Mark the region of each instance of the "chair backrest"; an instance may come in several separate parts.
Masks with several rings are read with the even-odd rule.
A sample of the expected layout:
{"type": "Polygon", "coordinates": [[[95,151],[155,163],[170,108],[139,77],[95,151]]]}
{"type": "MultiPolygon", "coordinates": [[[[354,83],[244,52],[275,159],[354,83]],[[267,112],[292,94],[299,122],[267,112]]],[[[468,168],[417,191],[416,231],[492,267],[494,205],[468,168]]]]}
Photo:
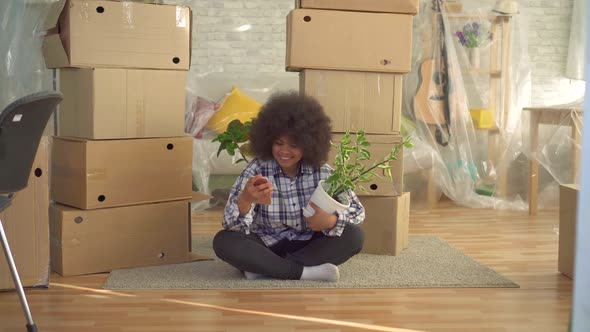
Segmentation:
{"type": "Polygon", "coordinates": [[[26,187],[32,166],[41,137],[50,117],[63,98],[60,92],[51,91],[31,94],[16,100],[7,106],[4,110],[0,111],[0,193],[16,192],[26,187]]]}

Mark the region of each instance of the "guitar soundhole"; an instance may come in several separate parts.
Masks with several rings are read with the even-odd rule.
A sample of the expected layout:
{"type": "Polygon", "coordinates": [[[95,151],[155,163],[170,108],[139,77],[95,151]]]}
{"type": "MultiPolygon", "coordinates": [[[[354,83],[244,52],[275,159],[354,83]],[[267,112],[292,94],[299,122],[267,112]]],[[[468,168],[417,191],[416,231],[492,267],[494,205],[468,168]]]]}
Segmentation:
{"type": "Polygon", "coordinates": [[[437,73],[433,74],[433,81],[438,85],[445,85],[446,83],[446,78],[445,74],[440,72],[435,72],[437,73]]]}

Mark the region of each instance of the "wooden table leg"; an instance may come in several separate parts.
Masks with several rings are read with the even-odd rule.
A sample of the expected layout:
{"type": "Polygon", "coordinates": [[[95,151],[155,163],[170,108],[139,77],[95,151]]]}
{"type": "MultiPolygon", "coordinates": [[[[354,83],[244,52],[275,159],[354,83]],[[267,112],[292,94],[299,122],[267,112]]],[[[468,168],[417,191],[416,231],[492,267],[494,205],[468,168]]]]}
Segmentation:
{"type": "Polygon", "coordinates": [[[572,183],[579,183],[579,177],[580,155],[580,149],[579,149],[581,142],[581,136],[579,131],[577,127],[577,123],[573,121],[572,126],[572,137],[573,141],[572,152],[572,183]]]}
{"type": "Polygon", "coordinates": [[[536,151],[538,146],[539,118],[539,115],[535,112],[530,112],[531,117],[530,120],[530,148],[531,154],[529,164],[530,162],[529,187],[529,215],[537,215],[538,203],[537,199],[538,189],[538,164],[535,158],[536,151]]]}
{"type": "Polygon", "coordinates": [[[428,169],[427,180],[427,203],[429,208],[431,209],[435,207],[438,201],[437,192],[437,188],[438,188],[435,175],[435,170],[434,161],[432,166],[429,171],[428,169]]]}

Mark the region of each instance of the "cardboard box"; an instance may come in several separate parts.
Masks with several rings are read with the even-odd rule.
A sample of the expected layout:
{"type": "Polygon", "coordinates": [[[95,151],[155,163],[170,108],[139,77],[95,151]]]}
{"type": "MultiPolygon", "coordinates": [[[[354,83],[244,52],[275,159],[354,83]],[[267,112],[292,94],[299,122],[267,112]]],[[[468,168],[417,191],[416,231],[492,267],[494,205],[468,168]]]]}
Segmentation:
{"type": "Polygon", "coordinates": [[[295,8],[327,9],[334,10],[363,11],[370,12],[374,12],[397,13],[415,15],[419,13],[419,0],[348,0],[295,0],[295,8]]]}
{"type": "Polygon", "coordinates": [[[95,139],[109,139],[183,136],[184,130],[186,71],[121,69],[95,68],[89,69],[65,68],[60,71],[60,89],[65,98],[60,105],[59,120],[59,135],[95,139]]]}
{"type": "Polygon", "coordinates": [[[78,275],[105,272],[119,268],[180,263],[190,261],[190,213],[188,201],[167,202],[96,210],[82,210],[58,204],[50,204],[51,264],[52,270],[64,276],[78,275]]]}
{"type": "Polygon", "coordinates": [[[300,72],[300,91],[305,94],[316,98],[322,105],[327,115],[331,118],[333,132],[355,131],[363,128],[367,134],[380,134],[399,135],[402,110],[402,75],[386,73],[378,73],[306,69],[300,72]]]}
{"type": "MultiPolygon", "coordinates": [[[[23,287],[47,287],[49,282],[49,217],[48,213],[49,197],[49,138],[45,136],[41,139],[31,171],[27,187],[16,193],[10,206],[3,211],[0,216],[17,269],[23,287]]],[[[14,289],[14,283],[3,251],[0,247],[0,289],[14,289]]]]}
{"type": "MultiPolygon", "coordinates": [[[[91,0],[68,0],[63,9],[56,4],[51,11],[61,11],[58,21],[45,38],[43,44],[43,52],[47,68],[80,67],[150,68],[155,69],[188,70],[190,66],[191,34],[192,17],[190,8],[184,6],[147,4],[134,2],[127,2],[91,0]]],[[[50,12],[47,17],[56,17],[55,13],[50,12]]]]}
{"type": "Polygon", "coordinates": [[[410,193],[404,193],[403,195],[392,197],[359,197],[361,202],[365,209],[366,218],[361,227],[365,233],[365,240],[363,248],[361,252],[370,254],[389,255],[397,256],[409,245],[409,222],[410,200],[410,193]]]}
{"type": "Polygon", "coordinates": [[[287,15],[287,34],[286,67],[287,71],[299,71],[303,69],[323,69],[377,72],[408,73],[411,69],[412,31],[412,16],[401,14],[377,13],[308,9],[294,9],[287,15]]]}
{"type": "Polygon", "coordinates": [[[51,198],[57,202],[82,209],[92,209],[167,201],[192,199],[192,137],[181,137],[94,141],[74,138],[55,137],[53,142],[52,159],[51,198]]]}
{"type": "Polygon", "coordinates": [[[572,184],[560,185],[560,201],[559,224],[559,238],[558,261],[558,270],[565,275],[572,279],[574,277],[576,237],[576,229],[579,186],[572,184]]]}
{"type": "MultiPolygon", "coordinates": [[[[403,147],[397,157],[398,159],[390,163],[393,182],[389,181],[384,170],[376,168],[375,173],[382,177],[375,177],[371,182],[359,183],[366,189],[366,193],[359,188],[354,192],[359,196],[397,196],[403,194],[403,147]]],[[[388,155],[392,148],[403,141],[402,136],[392,135],[365,135],[367,140],[371,145],[367,148],[371,154],[371,160],[361,162],[366,165],[371,165],[375,162],[381,160],[384,156],[388,155]]],[[[328,164],[333,165],[337,152],[336,148],[332,147],[329,154],[328,160],[328,164]]],[[[332,140],[334,144],[340,144],[343,134],[332,134],[332,140]]],[[[354,135],[351,134],[351,140],[355,140],[354,135]]]]}

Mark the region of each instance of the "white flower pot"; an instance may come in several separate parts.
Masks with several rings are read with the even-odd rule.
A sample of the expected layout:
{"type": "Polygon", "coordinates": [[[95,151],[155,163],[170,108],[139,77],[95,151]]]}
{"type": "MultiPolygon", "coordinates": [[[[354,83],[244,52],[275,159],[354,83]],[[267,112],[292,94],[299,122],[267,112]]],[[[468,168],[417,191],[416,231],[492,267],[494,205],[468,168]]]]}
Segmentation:
{"type": "MultiPolygon", "coordinates": [[[[327,194],[324,188],[329,185],[323,180],[321,180],[311,196],[310,201],[316,204],[320,208],[326,212],[331,214],[337,211],[342,211],[346,209],[350,206],[350,203],[345,195],[342,195],[342,199],[346,200],[344,204],[337,201],[327,194]]],[[[310,217],[315,214],[315,210],[308,204],[307,206],[302,209],[305,217],[310,217]]]]}

